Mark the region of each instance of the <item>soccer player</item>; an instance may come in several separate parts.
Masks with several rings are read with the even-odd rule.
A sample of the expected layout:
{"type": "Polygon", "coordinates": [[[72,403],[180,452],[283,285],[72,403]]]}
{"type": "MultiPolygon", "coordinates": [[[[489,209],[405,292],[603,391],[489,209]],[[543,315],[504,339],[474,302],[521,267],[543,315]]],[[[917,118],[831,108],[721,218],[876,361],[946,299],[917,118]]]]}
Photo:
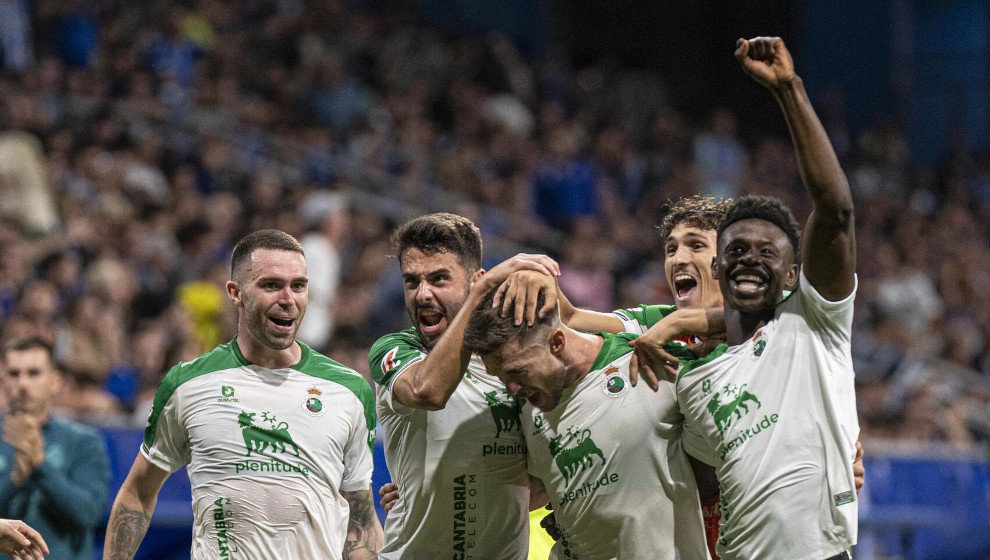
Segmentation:
{"type": "Polygon", "coordinates": [[[307,305],[307,269],[302,247],[294,237],[277,230],[260,230],[245,236],[233,249],[227,295],[238,308],[238,336],[195,360],[174,366],[160,384],[139,453],[114,502],[106,534],[104,559],[132,558],[149,525],[159,489],[170,473],[188,463],[192,486],[194,521],[192,558],[344,558],[348,560],[375,558],[382,542],[382,530],[374,511],[370,482],[376,416],[371,388],[361,376],[294,339],[307,305]]]}
{"type": "Polygon", "coordinates": [[[800,244],[798,227],[791,213],[776,199],[748,196],[735,202],[717,229],[717,255],[712,269],[723,294],[727,341],[706,357],[683,365],[676,381],[676,393],[685,418],[683,440],[687,452],[715,467],[721,488],[722,520],[718,550],[723,559],[849,559],[848,549],[856,542],[857,507],[852,464],[858,432],[850,344],[854,294],[856,289],[853,205],[850,189],[825,132],[817,118],[782,39],[761,37],[737,42],[736,57],[749,75],[772,91],[784,113],[797,154],[802,178],[815,205],[800,244]],[[794,292],[783,300],[784,289],[794,292]]]}
{"type": "MultiPolygon", "coordinates": [[[[513,317],[503,317],[499,308],[492,307],[493,291],[474,309],[464,336],[465,347],[480,355],[488,371],[502,379],[510,393],[526,399],[521,421],[528,449],[530,473],[544,482],[562,535],[555,549],[557,557],[589,559],[706,559],[707,553],[697,490],[688,460],[680,445],[680,415],[671,383],[662,383],[658,392],[631,387],[629,376],[632,334],[583,334],[562,324],[555,309],[535,321],[533,325],[515,325],[513,317]]],[[[691,355],[683,346],[670,345],[667,350],[686,358],[691,355]]]]}
{"type": "Polygon", "coordinates": [[[0,445],[0,516],[20,519],[46,536],[54,558],[92,558],[95,533],[107,498],[110,469],[103,438],[94,428],[59,418],[52,414],[53,399],[62,387],[61,375],[54,362],[52,347],[39,337],[9,341],[3,348],[2,386],[11,406],[2,423],[3,441],[0,445]]]}
{"type": "Polygon", "coordinates": [[[368,362],[377,387],[377,405],[383,427],[385,452],[390,474],[401,489],[401,496],[386,520],[382,558],[480,558],[514,560],[527,558],[527,512],[530,508],[530,481],[526,471],[526,448],[520,429],[520,404],[495,377],[488,374],[479,359],[463,348],[463,333],[468,318],[483,296],[516,270],[534,270],[549,276],[560,274],[556,263],[547,257],[519,255],[485,273],[480,270],[482,242],[479,230],[466,218],[441,212],[416,218],[399,227],[392,238],[402,272],[406,306],[414,327],[384,336],[373,345],[368,362]]]}

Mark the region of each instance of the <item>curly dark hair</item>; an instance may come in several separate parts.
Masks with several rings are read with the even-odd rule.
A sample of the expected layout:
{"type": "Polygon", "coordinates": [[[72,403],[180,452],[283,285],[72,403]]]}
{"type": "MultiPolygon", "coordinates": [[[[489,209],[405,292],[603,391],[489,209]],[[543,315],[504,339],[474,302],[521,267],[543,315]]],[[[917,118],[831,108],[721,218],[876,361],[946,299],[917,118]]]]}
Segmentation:
{"type": "Polygon", "coordinates": [[[775,197],[755,195],[748,195],[738,199],[729,209],[717,228],[717,238],[720,239],[722,234],[727,227],[740,220],[753,218],[767,221],[777,226],[787,235],[794,249],[795,260],[799,259],[800,249],[800,227],[797,221],[785,204],[775,197]]]}
{"type": "Polygon", "coordinates": [[[661,240],[666,241],[673,229],[683,223],[689,226],[705,230],[715,230],[733,204],[731,199],[718,199],[706,196],[695,195],[690,197],[686,197],[669,204],[667,212],[659,226],[661,240]]]}
{"type": "Polygon", "coordinates": [[[415,248],[430,254],[449,252],[457,256],[459,263],[471,272],[479,268],[482,258],[482,241],[480,231],[471,221],[464,217],[448,213],[434,213],[411,219],[399,227],[392,235],[390,240],[401,263],[402,256],[406,249],[415,248]]]}

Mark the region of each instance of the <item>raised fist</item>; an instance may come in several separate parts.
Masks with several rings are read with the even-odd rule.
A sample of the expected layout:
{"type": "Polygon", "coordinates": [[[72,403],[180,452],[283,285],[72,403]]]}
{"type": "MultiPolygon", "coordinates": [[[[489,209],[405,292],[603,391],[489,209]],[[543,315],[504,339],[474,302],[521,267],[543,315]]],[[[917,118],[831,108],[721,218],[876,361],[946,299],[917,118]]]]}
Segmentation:
{"type": "Polygon", "coordinates": [[[794,68],[793,60],[782,39],[778,37],[757,37],[749,40],[737,39],[735,55],[745,71],[758,82],[768,88],[774,89],[793,80],[796,76],[794,68]]]}

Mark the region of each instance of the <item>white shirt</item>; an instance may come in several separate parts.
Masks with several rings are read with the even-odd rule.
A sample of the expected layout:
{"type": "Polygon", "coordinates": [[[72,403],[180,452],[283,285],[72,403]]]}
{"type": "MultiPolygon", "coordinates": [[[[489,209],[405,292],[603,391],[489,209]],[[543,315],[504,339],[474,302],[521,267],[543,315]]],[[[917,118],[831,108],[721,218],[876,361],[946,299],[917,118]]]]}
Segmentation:
{"type": "Polygon", "coordinates": [[[858,433],[850,343],[854,294],[839,302],[827,302],[811,285],[801,271],[800,287],[777,307],[775,318],[744,343],[730,348],[723,345],[707,357],[683,366],[675,389],[685,420],[685,451],[715,467],[721,488],[722,516],[718,551],[723,560],[754,559],[821,560],[843,552],[857,542],[857,506],[852,467],[858,433]]]}
{"type": "Polygon", "coordinates": [[[140,452],[156,467],[172,472],[188,464],[194,515],[192,559],[290,559],[339,558],[343,549],[350,508],[340,492],[368,490],[371,482],[373,434],[376,423],[371,388],[362,376],[301,344],[302,357],[298,365],[274,371],[249,363],[240,353],[235,339],[192,361],[174,366],[160,384],[140,452]]]}

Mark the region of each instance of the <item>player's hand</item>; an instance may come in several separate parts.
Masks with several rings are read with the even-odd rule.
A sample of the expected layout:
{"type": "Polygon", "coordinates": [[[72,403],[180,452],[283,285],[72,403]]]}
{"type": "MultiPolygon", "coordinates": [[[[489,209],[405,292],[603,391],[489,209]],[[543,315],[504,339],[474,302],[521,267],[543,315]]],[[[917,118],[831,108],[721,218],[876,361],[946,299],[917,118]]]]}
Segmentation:
{"type": "Polygon", "coordinates": [[[476,286],[484,294],[500,285],[510,274],[522,270],[532,270],[553,277],[558,277],[560,273],[559,265],[552,259],[545,255],[539,255],[521,253],[499,264],[481,275],[472,285],[473,290],[476,286]]]}
{"type": "Polygon", "coordinates": [[[552,506],[548,504],[547,509],[551,510],[549,514],[545,516],[540,522],[540,525],[555,542],[559,542],[562,536],[562,531],[560,527],[556,522],[555,515],[552,510],[552,506]]]}
{"type": "Polygon", "coordinates": [[[0,552],[10,555],[16,560],[42,560],[44,556],[49,553],[48,547],[41,535],[22,521],[16,520],[0,519],[0,552]]]}
{"type": "Polygon", "coordinates": [[[380,488],[379,492],[380,498],[380,503],[386,513],[390,512],[397,502],[399,498],[399,489],[397,484],[393,482],[388,482],[380,488]]]}
{"type": "Polygon", "coordinates": [[[749,40],[738,39],[736,45],[735,56],[747,74],[761,84],[770,89],[774,89],[793,80],[796,76],[792,58],[782,39],[778,37],[757,37],[749,40]]]}
{"type": "Polygon", "coordinates": [[[858,439],[856,442],[856,453],[853,465],[853,469],[855,488],[857,495],[865,484],[865,468],[863,460],[864,452],[863,446],[858,439]]]}
{"type": "Polygon", "coordinates": [[[499,286],[496,291],[493,302],[493,307],[501,307],[501,316],[507,316],[512,308],[514,316],[514,325],[521,325],[524,319],[527,325],[532,326],[537,317],[542,318],[556,306],[558,289],[555,278],[539,272],[527,270],[523,270],[512,273],[499,286]],[[540,293],[544,294],[545,298],[543,306],[537,309],[537,300],[540,293]]]}
{"type": "Polygon", "coordinates": [[[677,370],[679,363],[678,359],[663,348],[684,331],[679,326],[674,315],[670,315],[651,327],[643,334],[628,344],[634,348],[630,369],[630,382],[634,387],[637,383],[640,374],[653,391],[658,391],[660,375],[671,381],[676,380],[677,370]]]}

